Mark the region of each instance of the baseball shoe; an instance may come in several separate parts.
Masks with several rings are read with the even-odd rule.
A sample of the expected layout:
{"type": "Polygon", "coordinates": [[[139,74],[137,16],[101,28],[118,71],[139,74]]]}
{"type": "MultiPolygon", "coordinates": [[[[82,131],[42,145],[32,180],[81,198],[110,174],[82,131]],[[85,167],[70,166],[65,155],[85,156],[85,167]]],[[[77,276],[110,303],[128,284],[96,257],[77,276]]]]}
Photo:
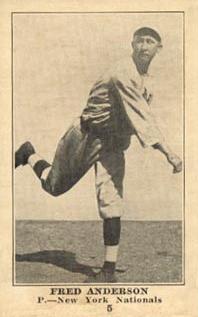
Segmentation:
{"type": "Polygon", "coordinates": [[[27,141],[19,147],[19,148],[15,153],[15,168],[16,168],[21,165],[26,165],[28,163],[28,159],[30,155],[34,154],[35,152],[34,148],[31,143],[27,141]]]}
{"type": "Polygon", "coordinates": [[[102,270],[99,272],[89,276],[84,282],[85,283],[116,283],[117,281],[115,274],[116,273],[112,273],[102,270]]]}

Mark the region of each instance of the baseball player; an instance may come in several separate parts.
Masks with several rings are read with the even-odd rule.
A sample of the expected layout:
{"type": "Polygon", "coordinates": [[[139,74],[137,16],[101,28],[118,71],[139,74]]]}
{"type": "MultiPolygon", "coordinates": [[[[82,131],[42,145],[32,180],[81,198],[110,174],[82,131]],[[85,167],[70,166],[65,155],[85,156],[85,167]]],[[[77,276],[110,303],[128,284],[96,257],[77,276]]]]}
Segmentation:
{"type": "Polygon", "coordinates": [[[85,282],[102,283],[116,282],[115,271],[118,253],[121,228],[121,223],[120,219],[123,213],[123,181],[125,170],[125,164],[124,151],[129,147],[131,136],[135,135],[143,147],[150,146],[162,152],[173,167],[173,173],[182,172],[182,160],[169,148],[157,126],[150,106],[152,94],[149,90],[149,80],[148,69],[152,60],[162,47],[161,38],[158,32],[148,27],[139,28],[133,35],[132,44],[132,54],[129,59],[118,63],[101,77],[94,85],[90,92],[86,106],[81,115],[72,125],[60,140],[52,164],[50,164],[39,156],[31,143],[27,142],[20,146],[15,155],[15,167],[29,164],[41,182],[42,188],[51,195],[57,196],[66,192],[94,165],[95,169],[96,189],[99,213],[103,221],[103,232],[105,251],[105,257],[103,266],[100,272],[88,277],[85,282]]]}

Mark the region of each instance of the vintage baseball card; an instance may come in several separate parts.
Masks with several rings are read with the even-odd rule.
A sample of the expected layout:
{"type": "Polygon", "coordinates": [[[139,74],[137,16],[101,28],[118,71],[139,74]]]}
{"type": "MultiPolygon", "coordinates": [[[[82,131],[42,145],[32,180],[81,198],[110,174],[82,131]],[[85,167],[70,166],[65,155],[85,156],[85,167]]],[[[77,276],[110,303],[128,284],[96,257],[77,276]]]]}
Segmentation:
{"type": "Polygon", "coordinates": [[[1,168],[0,179],[1,189],[0,212],[1,234],[0,317],[103,316],[145,316],[196,317],[198,309],[197,238],[198,222],[196,212],[197,201],[196,192],[197,166],[196,162],[197,148],[195,143],[197,132],[197,45],[196,32],[198,13],[198,1],[142,1],[138,3],[113,1],[23,1],[12,0],[0,2],[1,68],[1,168]]]}

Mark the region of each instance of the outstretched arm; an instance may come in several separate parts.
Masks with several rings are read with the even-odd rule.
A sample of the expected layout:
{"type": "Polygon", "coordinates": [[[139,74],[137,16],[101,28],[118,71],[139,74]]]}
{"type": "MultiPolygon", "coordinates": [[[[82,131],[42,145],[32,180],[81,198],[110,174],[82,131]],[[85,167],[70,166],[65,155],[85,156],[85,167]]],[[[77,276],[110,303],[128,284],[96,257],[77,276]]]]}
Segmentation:
{"type": "Polygon", "coordinates": [[[135,130],[138,138],[140,142],[143,146],[151,146],[155,149],[157,149],[166,156],[167,160],[173,167],[173,173],[177,173],[182,171],[182,162],[180,158],[172,151],[166,143],[163,136],[158,128],[151,110],[148,106],[145,100],[142,96],[139,90],[131,82],[123,80],[117,78],[113,78],[113,82],[118,93],[120,97],[120,101],[124,108],[128,116],[130,122],[132,126],[135,130]]]}
{"type": "Polygon", "coordinates": [[[168,161],[173,167],[173,173],[178,173],[182,171],[182,160],[170,149],[168,145],[163,142],[163,144],[161,143],[157,143],[153,145],[153,148],[158,150],[165,155],[168,161]]]}

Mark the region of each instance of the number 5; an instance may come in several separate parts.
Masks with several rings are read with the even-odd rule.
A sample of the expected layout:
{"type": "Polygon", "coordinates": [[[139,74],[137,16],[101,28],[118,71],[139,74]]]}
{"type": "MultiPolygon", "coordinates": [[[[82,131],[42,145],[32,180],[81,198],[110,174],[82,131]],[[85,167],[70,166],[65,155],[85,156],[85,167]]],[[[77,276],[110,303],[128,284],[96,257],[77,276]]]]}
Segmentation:
{"type": "Polygon", "coordinates": [[[113,310],[112,307],[112,305],[107,305],[107,311],[110,312],[113,310]]]}

